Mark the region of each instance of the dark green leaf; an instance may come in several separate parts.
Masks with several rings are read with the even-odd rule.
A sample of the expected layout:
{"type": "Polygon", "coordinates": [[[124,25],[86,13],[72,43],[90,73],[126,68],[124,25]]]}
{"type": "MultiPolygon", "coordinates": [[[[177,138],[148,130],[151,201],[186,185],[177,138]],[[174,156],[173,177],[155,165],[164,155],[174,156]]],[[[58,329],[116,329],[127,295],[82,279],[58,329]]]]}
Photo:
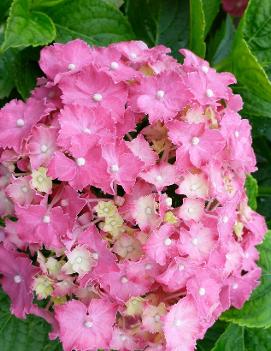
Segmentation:
{"type": "Polygon", "coordinates": [[[58,342],[50,342],[48,339],[48,332],[50,331],[50,327],[43,319],[29,315],[26,320],[20,320],[10,314],[9,309],[9,302],[7,297],[0,289],[0,329],[1,347],[1,351],[60,351],[61,349],[58,342]]]}
{"type": "Polygon", "coordinates": [[[50,18],[45,14],[41,12],[35,11],[30,10],[30,0],[14,0],[14,1],[10,9],[9,16],[5,32],[4,42],[2,46],[2,50],[6,50],[11,47],[21,47],[34,46],[45,45],[49,43],[54,40],[56,33],[54,24],[50,18]]]}
{"type": "MultiPolygon", "coordinates": [[[[8,97],[15,84],[14,85],[13,74],[13,65],[15,60],[16,54],[16,52],[12,49],[10,49],[3,53],[0,52],[0,99],[5,98],[3,97],[8,97]]],[[[0,43],[2,42],[3,36],[1,32],[0,35],[0,43]]]]}
{"type": "Polygon", "coordinates": [[[114,42],[133,39],[134,37],[131,27],[126,18],[116,7],[102,0],[75,0],[66,0],[65,2],[51,8],[46,11],[54,20],[57,30],[57,35],[56,40],[62,42],[66,42],[72,39],[81,38],[90,44],[103,45],[107,45],[114,42]]]}
{"type": "Polygon", "coordinates": [[[179,49],[188,46],[189,36],[189,2],[186,0],[182,1],[176,0],[171,0],[170,3],[166,0],[127,0],[127,14],[134,31],[138,39],[145,41],[148,45],[153,46],[159,44],[163,44],[171,48],[175,57],[179,49]]]}
{"type": "Polygon", "coordinates": [[[202,0],[204,15],[205,13],[205,37],[206,37],[210,30],[214,20],[218,13],[220,8],[220,0],[202,0]]]}
{"type": "Polygon", "coordinates": [[[37,8],[50,7],[55,6],[65,1],[66,0],[32,0],[31,6],[32,10],[33,8],[37,8]]]}
{"type": "Polygon", "coordinates": [[[257,204],[258,188],[257,180],[251,175],[248,175],[246,179],[245,188],[246,186],[246,193],[248,197],[248,205],[254,210],[258,209],[257,208],[257,204]]]}
{"type": "Polygon", "coordinates": [[[36,53],[33,48],[29,48],[22,51],[18,53],[15,62],[13,72],[14,70],[14,78],[16,86],[18,91],[22,97],[24,99],[28,98],[32,89],[34,89],[36,82],[37,77],[42,76],[42,73],[37,63],[38,57],[35,61],[35,55],[36,53]]]}
{"type": "Polygon", "coordinates": [[[259,264],[262,268],[262,275],[261,284],[252,294],[251,298],[245,303],[244,307],[240,310],[232,309],[224,313],[221,318],[223,320],[235,323],[241,326],[245,326],[253,328],[262,328],[260,327],[269,328],[271,325],[271,257],[271,230],[266,235],[264,242],[259,247],[260,255],[260,259],[259,264]]]}
{"type": "Polygon", "coordinates": [[[245,343],[246,351],[270,351],[271,341],[271,329],[257,329],[245,328],[245,343]]]}
{"type": "Polygon", "coordinates": [[[0,3],[0,22],[1,22],[6,18],[8,14],[8,10],[12,2],[12,0],[1,0],[0,3]]]}
{"type": "Polygon", "coordinates": [[[244,338],[244,328],[234,324],[230,324],[222,335],[220,336],[215,345],[212,349],[212,351],[241,351],[245,351],[244,338]]]}
{"type": "Polygon", "coordinates": [[[219,337],[223,334],[228,324],[222,321],[218,320],[207,332],[205,335],[203,340],[199,340],[197,343],[197,351],[207,351],[211,350],[214,345],[219,337]]]}
{"type": "Polygon", "coordinates": [[[190,0],[190,37],[189,46],[192,51],[203,58],[205,55],[206,45],[204,41],[205,37],[205,17],[204,13],[202,0],[190,0]]]}

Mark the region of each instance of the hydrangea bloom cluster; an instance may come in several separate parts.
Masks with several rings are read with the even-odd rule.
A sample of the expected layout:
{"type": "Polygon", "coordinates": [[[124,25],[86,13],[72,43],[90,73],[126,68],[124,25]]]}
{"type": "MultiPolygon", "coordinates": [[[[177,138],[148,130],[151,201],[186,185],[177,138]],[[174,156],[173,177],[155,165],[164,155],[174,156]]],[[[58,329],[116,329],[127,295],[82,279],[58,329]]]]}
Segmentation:
{"type": "Polygon", "coordinates": [[[264,219],[249,208],[244,187],[246,175],[255,170],[255,156],[251,146],[251,126],[237,112],[243,107],[240,95],[234,95],[229,85],[236,82],[231,73],[217,73],[208,63],[187,50],[179,50],[184,57],[183,65],[178,63],[164,46],[149,48],[141,41],[116,43],[104,48],[90,47],[80,39],[64,44],[55,44],[41,50],[40,66],[45,74],[26,102],[13,100],[0,109],[0,145],[1,149],[0,188],[0,212],[5,225],[0,232],[0,270],[2,287],[11,298],[11,311],[21,319],[30,313],[44,317],[52,326],[51,338],[59,337],[66,351],[85,351],[98,349],[191,351],[222,313],[232,306],[240,309],[258,283],[260,270],[257,266],[258,253],[255,246],[261,242],[266,229],[264,219]],[[46,307],[42,309],[36,303],[44,299],[46,307]]]}

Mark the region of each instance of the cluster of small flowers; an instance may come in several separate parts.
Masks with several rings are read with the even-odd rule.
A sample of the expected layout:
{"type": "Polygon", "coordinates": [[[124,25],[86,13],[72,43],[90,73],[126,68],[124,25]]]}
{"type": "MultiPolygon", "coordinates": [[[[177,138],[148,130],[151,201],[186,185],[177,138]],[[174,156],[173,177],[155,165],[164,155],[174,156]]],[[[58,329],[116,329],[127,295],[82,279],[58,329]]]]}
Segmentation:
{"type": "Polygon", "coordinates": [[[191,351],[221,314],[231,306],[240,308],[257,285],[261,270],[256,265],[258,254],[255,246],[262,241],[266,228],[264,219],[249,208],[244,186],[246,175],[255,170],[255,156],[251,146],[251,126],[237,113],[242,107],[242,99],[228,87],[236,81],[230,73],[217,73],[208,63],[187,50],[180,50],[185,62],[180,64],[168,54],[171,50],[161,45],[150,49],[141,41],[116,43],[104,48],[90,47],[80,39],[64,44],[55,44],[41,50],[40,66],[46,76],[38,80],[38,85],[26,102],[13,100],[0,109],[0,173],[0,215],[5,219],[0,234],[0,270],[2,287],[11,299],[11,311],[21,319],[30,313],[44,317],[52,326],[51,338],[60,337],[65,351],[98,349],[191,351]],[[37,300],[43,300],[45,308],[38,307],[37,300]]]}

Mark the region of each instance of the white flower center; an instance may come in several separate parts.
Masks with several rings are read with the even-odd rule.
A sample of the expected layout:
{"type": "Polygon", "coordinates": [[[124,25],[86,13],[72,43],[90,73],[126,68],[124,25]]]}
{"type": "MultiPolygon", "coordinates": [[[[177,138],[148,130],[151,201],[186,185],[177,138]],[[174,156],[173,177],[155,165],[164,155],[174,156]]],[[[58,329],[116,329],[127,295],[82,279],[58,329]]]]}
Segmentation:
{"type": "Polygon", "coordinates": [[[238,284],[236,283],[235,282],[232,286],[232,287],[235,291],[238,287],[238,284]]]}
{"type": "Polygon", "coordinates": [[[119,170],[119,166],[117,164],[113,164],[110,168],[110,171],[113,173],[117,173],[119,170]]]}
{"type": "Polygon", "coordinates": [[[18,127],[23,127],[25,124],[24,120],[20,118],[18,120],[17,118],[16,125],[18,127]]]}
{"type": "Polygon", "coordinates": [[[202,72],[207,73],[208,73],[209,69],[209,67],[204,65],[201,67],[202,71],[202,72]]]}
{"type": "Polygon", "coordinates": [[[86,321],[84,324],[85,327],[87,328],[91,328],[93,325],[93,323],[89,321],[86,321]]]}
{"type": "Polygon", "coordinates": [[[152,269],[152,265],[149,263],[145,265],[145,269],[147,270],[151,270],[152,269]]]}
{"type": "Polygon", "coordinates": [[[223,216],[222,221],[222,222],[226,224],[227,223],[229,219],[228,216],[223,216]]]}
{"type": "Polygon", "coordinates": [[[43,145],[42,144],[40,149],[42,153],[46,153],[48,150],[48,146],[44,144],[43,145]]]}
{"type": "Polygon", "coordinates": [[[170,238],[166,238],[164,241],[164,245],[166,246],[170,246],[172,242],[172,241],[170,238]]]}
{"type": "Polygon", "coordinates": [[[151,215],[152,213],[152,209],[149,207],[148,206],[145,210],[145,212],[147,215],[151,215]]]}
{"type": "Polygon", "coordinates": [[[117,70],[119,68],[119,64],[117,62],[113,61],[112,63],[111,61],[110,68],[113,70],[117,70]]]}
{"type": "Polygon", "coordinates": [[[177,319],[174,323],[174,324],[176,327],[180,327],[182,323],[180,319],[177,319]]]}
{"type": "Polygon", "coordinates": [[[61,202],[61,206],[65,207],[68,206],[69,203],[67,199],[62,199],[61,202]]]}
{"type": "Polygon", "coordinates": [[[28,188],[26,186],[22,186],[21,189],[21,190],[23,193],[27,193],[28,192],[28,188]]]}
{"type": "Polygon", "coordinates": [[[159,314],[156,314],[153,318],[155,322],[159,322],[161,318],[159,314]]]}
{"type": "Polygon", "coordinates": [[[157,182],[161,182],[163,179],[161,175],[157,175],[155,179],[156,179],[157,182]]]}
{"type": "Polygon", "coordinates": [[[96,102],[98,102],[102,101],[103,98],[101,94],[99,93],[95,93],[93,96],[93,100],[96,102]]]}
{"type": "Polygon", "coordinates": [[[95,251],[92,255],[93,259],[98,260],[99,256],[100,255],[96,252],[95,251]]]}
{"type": "Polygon", "coordinates": [[[43,218],[43,222],[47,224],[50,223],[50,216],[49,215],[45,215],[43,218]]]}
{"type": "Polygon", "coordinates": [[[124,284],[128,283],[128,278],[126,276],[122,276],[121,279],[121,283],[124,284]]]}
{"type": "Polygon", "coordinates": [[[192,244],[195,246],[199,245],[198,244],[198,238],[193,238],[192,240],[192,244]]]}
{"type": "Polygon", "coordinates": [[[76,262],[79,264],[82,263],[83,260],[81,256],[79,256],[76,258],[76,262]]]}
{"type": "Polygon", "coordinates": [[[234,135],[235,135],[236,138],[238,138],[240,134],[239,135],[239,131],[235,131],[234,135]]]}
{"type": "Polygon", "coordinates": [[[178,267],[179,271],[183,271],[185,268],[186,267],[182,264],[179,264],[178,267]]]}
{"type": "Polygon", "coordinates": [[[91,134],[91,130],[88,128],[83,128],[82,132],[83,130],[83,133],[87,134],[91,134]]]}
{"type": "Polygon", "coordinates": [[[168,197],[166,199],[166,205],[170,207],[172,206],[172,198],[168,197]]]}
{"type": "Polygon", "coordinates": [[[199,290],[199,294],[200,296],[204,296],[206,293],[206,292],[205,288],[201,287],[199,290]]]}
{"type": "Polygon", "coordinates": [[[125,341],[127,338],[125,335],[121,334],[120,337],[121,341],[125,341]]]}
{"type": "Polygon", "coordinates": [[[22,282],[22,279],[20,275],[15,275],[14,278],[13,277],[15,283],[18,284],[22,282]]]}
{"type": "Polygon", "coordinates": [[[71,62],[68,66],[68,70],[71,71],[76,69],[76,65],[72,63],[71,62]]]}
{"type": "Polygon", "coordinates": [[[82,166],[84,166],[86,162],[85,158],[81,157],[77,158],[76,161],[77,165],[81,167],[82,166]]]}
{"type": "Polygon", "coordinates": [[[161,90],[158,90],[156,93],[156,98],[159,99],[163,99],[164,95],[165,95],[165,91],[161,90]]]}
{"type": "Polygon", "coordinates": [[[131,55],[129,55],[131,59],[135,60],[137,58],[137,54],[133,52],[131,53],[129,54],[131,55]]]}
{"type": "Polygon", "coordinates": [[[212,97],[214,96],[214,92],[210,89],[207,89],[206,92],[207,97],[211,98],[212,97]]]}
{"type": "Polygon", "coordinates": [[[193,145],[195,145],[199,144],[200,140],[198,137],[193,137],[191,142],[192,142],[193,145]]]}

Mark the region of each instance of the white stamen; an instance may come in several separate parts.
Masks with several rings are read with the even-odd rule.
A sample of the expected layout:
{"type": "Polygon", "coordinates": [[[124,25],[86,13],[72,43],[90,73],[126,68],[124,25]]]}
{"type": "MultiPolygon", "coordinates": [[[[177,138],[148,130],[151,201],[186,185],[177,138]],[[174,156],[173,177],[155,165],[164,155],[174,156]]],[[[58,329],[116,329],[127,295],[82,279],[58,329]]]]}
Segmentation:
{"type": "Polygon", "coordinates": [[[166,199],[166,205],[170,207],[172,206],[172,198],[168,197],[166,199]]]}
{"type": "Polygon", "coordinates": [[[124,284],[128,283],[128,278],[126,276],[122,276],[121,279],[121,283],[124,284]]]}
{"type": "Polygon", "coordinates": [[[182,323],[181,320],[177,319],[174,324],[176,327],[180,327],[182,323]]]}
{"type": "Polygon", "coordinates": [[[148,206],[145,210],[145,213],[148,215],[152,214],[152,209],[149,207],[148,206]]]}
{"type": "Polygon", "coordinates": [[[98,260],[99,256],[100,255],[96,252],[95,251],[92,255],[92,257],[96,260],[98,260]]]}
{"type": "Polygon", "coordinates": [[[68,66],[68,70],[71,71],[76,69],[76,65],[72,63],[71,62],[68,66]]]}
{"type": "Polygon", "coordinates": [[[153,318],[155,322],[159,322],[161,318],[160,315],[156,314],[153,318]]]}
{"type": "Polygon", "coordinates": [[[213,98],[214,94],[212,90],[211,89],[207,89],[206,92],[207,97],[211,98],[212,96],[213,98]]]}
{"type": "Polygon", "coordinates": [[[198,189],[198,185],[196,184],[192,184],[190,188],[193,192],[194,191],[198,189]]]}
{"type": "Polygon", "coordinates": [[[232,286],[232,287],[235,291],[238,287],[238,284],[236,283],[235,282],[232,286]]]}
{"type": "Polygon", "coordinates": [[[239,135],[239,131],[235,131],[234,135],[235,135],[236,138],[238,138],[240,134],[239,135]]]}
{"type": "Polygon", "coordinates": [[[204,73],[208,73],[209,69],[209,67],[204,65],[201,67],[201,68],[204,73]]]}
{"type": "Polygon", "coordinates": [[[88,128],[84,128],[82,131],[86,134],[91,134],[91,130],[88,128]]]}
{"type": "Polygon", "coordinates": [[[145,265],[145,269],[147,270],[151,270],[152,269],[152,265],[149,263],[145,265]]]}
{"type": "Polygon", "coordinates": [[[157,182],[161,182],[163,179],[161,175],[157,175],[155,178],[157,182]]]}
{"type": "Polygon", "coordinates": [[[117,173],[119,170],[119,166],[117,164],[113,164],[110,168],[110,171],[113,173],[117,173]]]}
{"type": "Polygon", "coordinates": [[[195,247],[196,246],[198,245],[198,239],[197,238],[193,238],[192,243],[195,247]]]}
{"type": "Polygon", "coordinates": [[[77,158],[76,161],[77,165],[81,167],[82,166],[84,166],[86,162],[85,158],[81,157],[77,158]]]}
{"type": "Polygon", "coordinates": [[[28,188],[26,186],[22,186],[21,189],[21,190],[23,193],[27,193],[28,192],[28,188]]]}
{"type": "Polygon", "coordinates": [[[24,120],[20,118],[18,119],[17,119],[16,123],[17,127],[23,127],[25,124],[24,120]]]}
{"type": "Polygon", "coordinates": [[[202,288],[202,286],[199,290],[199,294],[200,296],[204,296],[206,293],[206,292],[205,288],[202,288]]]}
{"type": "Polygon", "coordinates": [[[42,147],[40,148],[41,152],[46,153],[48,150],[48,146],[44,144],[40,146],[42,147]]]}
{"type": "Polygon", "coordinates": [[[131,53],[129,54],[131,55],[129,55],[131,59],[135,60],[137,58],[137,54],[133,52],[131,53]]]}
{"type": "Polygon", "coordinates": [[[127,338],[125,335],[121,334],[120,337],[121,341],[125,341],[127,338]]]}
{"type": "Polygon", "coordinates": [[[170,238],[166,238],[164,241],[164,245],[166,246],[170,246],[172,242],[172,241],[170,238]]]}
{"type": "Polygon", "coordinates": [[[103,98],[101,94],[99,93],[95,93],[93,96],[93,100],[96,102],[98,102],[102,101],[103,98]]]}
{"type": "Polygon", "coordinates": [[[84,324],[85,327],[87,328],[91,328],[93,325],[93,323],[89,321],[86,321],[84,324]]]}
{"type": "Polygon", "coordinates": [[[117,70],[119,68],[119,64],[117,62],[113,61],[112,63],[111,61],[110,68],[113,70],[117,70]]]}
{"type": "Polygon", "coordinates": [[[40,175],[37,177],[37,181],[40,183],[42,183],[44,181],[44,177],[40,175]]]}
{"type": "Polygon", "coordinates": [[[191,142],[192,142],[193,145],[195,145],[199,144],[200,140],[198,137],[193,137],[191,142]]]}
{"type": "Polygon", "coordinates": [[[50,223],[50,216],[49,215],[45,215],[43,218],[43,222],[47,224],[50,223]]]}
{"type": "Polygon", "coordinates": [[[13,277],[15,283],[18,284],[22,282],[22,279],[20,275],[15,275],[14,278],[13,277]]]}
{"type": "Polygon", "coordinates": [[[166,92],[162,90],[158,90],[156,93],[156,98],[158,99],[162,99],[164,97],[165,93],[166,92]]]}
{"type": "Polygon", "coordinates": [[[179,271],[183,271],[185,268],[186,267],[182,264],[179,264],[178,267],[179,271]]]}
{"type": "Polygon", "coordinates": [[[76,262],[79,264],[83,262],[81,261],[83,261],[81,256],[79,256],[76,258],[76,262]]]}
{"type": "Polygon", "coordinates": [[[229,219],[228,216],[223,216],[222,221],[222,222],[226,224],[227,223],[229,219]]]}

